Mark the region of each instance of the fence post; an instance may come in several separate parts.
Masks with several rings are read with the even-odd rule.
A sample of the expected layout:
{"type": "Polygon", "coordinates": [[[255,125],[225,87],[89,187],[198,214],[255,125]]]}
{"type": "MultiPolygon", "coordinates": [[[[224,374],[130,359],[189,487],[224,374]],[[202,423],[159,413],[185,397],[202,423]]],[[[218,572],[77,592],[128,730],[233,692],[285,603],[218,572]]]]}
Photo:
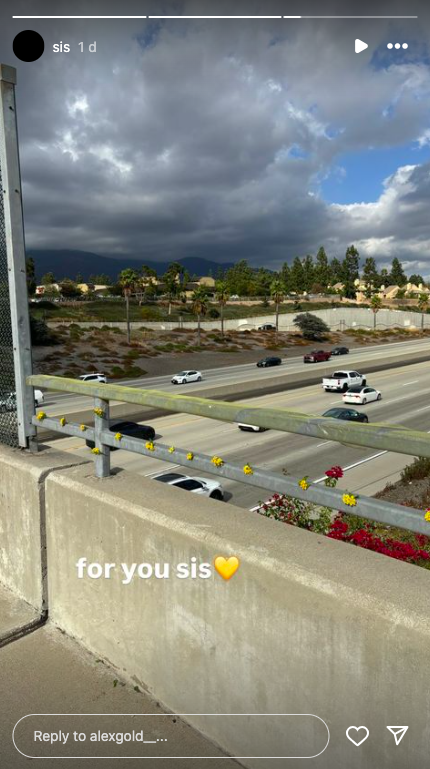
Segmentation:
{"type": "Polygon", "coordinates": [[[18,442],[20,446],[37,450],[36,429],[31,423],[35,410],[33,387],[26,385],[26,377],[32,374],[31,340],[27,288],[25,247],[20,170],[15,97],[16,69],[1,63],[0,68],[0,162],[7,259],[15,380],[18,429],[18,442]]]}
{"type": "Polygon", "coordinates": [[[103,430],[109,430],[110,423],[109,416],[109,401],[96,397],[94,400],[94,406],[95,410],[101,409],[101,416],[95,412],[94,428],[95,430],[95,447],[100,453],[95,453],[95,475],[99,478],[104,478],[110,476],[110,448],[103,443],[101,434],[103,430]]]}

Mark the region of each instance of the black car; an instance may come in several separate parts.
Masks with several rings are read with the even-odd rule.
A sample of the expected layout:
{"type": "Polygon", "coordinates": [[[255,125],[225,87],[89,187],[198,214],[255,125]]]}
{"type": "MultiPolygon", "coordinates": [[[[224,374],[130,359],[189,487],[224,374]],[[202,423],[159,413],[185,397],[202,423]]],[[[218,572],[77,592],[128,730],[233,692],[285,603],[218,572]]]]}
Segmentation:
{"type": "MultiPolygon", "coordinates": [[[[119,433],[124,436],[136,438],[147,441],[153,441],[155,437],[155,431],[153,427],[147,425],[143,425],[129,421],[124,421],[111,424],[109,428],[110,432],[115,433],[113,434],[119,433]]],[[[95,446],[94,441],[86,440],[86,447],[93,449],[95,446]]],[[[110,447],[111,452],[117,450],[117,447],[110,447]]]]}
{"type": "Polygon", "coordinates": [[[349,349],[347,347],[343,346],[338,346],[334,348],[333,348],[331,352],[332,355],[342,355],[347,354],[349,353],[349,349]]]}
{"type": "Polygon", "coordinates": [[[280,365],[282,362],[281,358],[274,356],[270,357],[267,357],[257,362],[257,367],[266,367],[280,365]]]}
{"type": "Polygon", "coordinates": [[[349,421],[368,423],[368,416],[361,412],[359,412],[352,408],[342,408],[338,407],[330,409],[323,414],[323,417],[325,417],[349,421]]]}

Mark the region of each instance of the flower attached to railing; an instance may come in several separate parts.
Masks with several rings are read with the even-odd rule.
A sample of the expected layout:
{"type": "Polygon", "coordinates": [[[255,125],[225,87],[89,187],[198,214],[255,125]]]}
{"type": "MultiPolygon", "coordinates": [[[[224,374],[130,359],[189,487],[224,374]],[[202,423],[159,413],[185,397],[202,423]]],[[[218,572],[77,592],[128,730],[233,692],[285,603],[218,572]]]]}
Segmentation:
{"type": "Polygon", "coordinates": [[[122,434],[119,432],[117,432],[114,437],[115,437],[115,440],[120,441],[121,441],[122,437],[122,434]]]}
{"type": "Polygon", "coordinates": [[[101,418],[104,417],[105,413],[102,407],[95,407],[93,410],[94,414],[99,417],[101,418]]]}
{"type": "Polygon", "coordinates": [[[326,487],[335,487],[339,479],[343,477],[343,469],[339,466],[334,466],[325,472],[326,478],[324,479],[324,483],[326,487]]]}
{"type": "Polygon", "coordinates": [[[192,452],[188,452],[186,456],[187,460],[192,461],[194,458],[194,454],[192,452]]]}
{"type": "Polygon", "coordinates": [[[147,441],[145,445],[146,449],[149,451],[153,451],[155,450],[154,443],[151,441],[147,441]]]}
{"type": "Polygon", "coordinates": [[[97,447],[95,447],[91,449],[91,452],[96,455],[100,455],[101,454],[101,450],[97,447]]]}
{"type": "Polygon", "coordinates": [[[212,457],[211,461],[216,467],[220,467],[224,464],[224,460],[222,458],[215,455],[215,456],[212,457]]]}
{"type": "Polygon", "coordinates": [[[306,491],[309,487],[310,485],[308,481],[308,476],[304,476],[298,483],[298,484],[301,489],[306,491]]]}
{"type": "Polygon", "coordinates": [[[87,430],[87,426],[85,424],[81,424],[80,426],[80,430],[83,432],[85,432],[87,430]]]}
{"type": "Polygon", "coordinates": [[[357,502],[357,498],[352,494],[348,492],[347,492],[343,494],[342,499],[342,500],[345,505],[352,506],[350,507],[356,506],[357,502]]]}
{"type": "Polygon", "coordinates": [[[59,421],[61,426],[64,427],[66,423],[66,419],[65,417],[61,417],[59,421]]]}
{"type": "Polygon", "coordinates": [[[45,412],[42,411],[37,414],[37,418],[39,421],[43,421],[47,416],[45,412]]]}
{"type": "Polygon", "coordinates": [[[243,467],[243,471],[245,475],[252,475],[254,471],[253,471],[252,467],[248,464],[247,464],[243,467]]]}
{"type": "Polygon", "coordinates": [[[428,508],[425,513],[424,517],[426,521],[430,522],[430,508],[428,508]]]}
{"type": "Polygon", "coordinates": [[[175,447],[174,446],[170,446],[168,449],[169,454],[170,453],[173,453],[175,451],[175,447]]]}

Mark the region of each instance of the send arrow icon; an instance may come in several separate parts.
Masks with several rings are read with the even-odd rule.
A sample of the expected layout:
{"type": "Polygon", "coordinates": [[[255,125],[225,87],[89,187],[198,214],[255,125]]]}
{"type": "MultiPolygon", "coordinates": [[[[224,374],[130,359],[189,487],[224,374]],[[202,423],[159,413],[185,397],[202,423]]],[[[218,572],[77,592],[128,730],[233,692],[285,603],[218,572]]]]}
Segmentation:
{"type": "Polygon", "coordinates": [[[393,734],[395,741],[397,747],[405,735],[405,734],[409,727],[407,726],[387,726],[387,729],[393,734]]]}

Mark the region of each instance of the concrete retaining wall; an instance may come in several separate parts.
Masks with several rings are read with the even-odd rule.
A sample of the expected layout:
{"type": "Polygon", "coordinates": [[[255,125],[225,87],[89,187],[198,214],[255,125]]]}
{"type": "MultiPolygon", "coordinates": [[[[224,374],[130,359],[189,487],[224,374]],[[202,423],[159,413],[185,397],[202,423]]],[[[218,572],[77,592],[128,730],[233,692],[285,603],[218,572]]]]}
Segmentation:
{"type": "MultiPolygon", "coordinates": [[[[373,313],[370,309],[362,308],[344,308],[340,307],[324,310],[312,310],[312,313],[324,320],[332,330],[345,330],[349,328],[359,327],[374,329],[374,318],[373,313]]],[[[382,309],[377,314],[377,328],[382,329],[396,326],[405,328],[421,328],[422,317],[420,313],[396,310],[382,309]]],[[[241,319],[227,319],[225,323],[225,330],[254,329],[264,323],[274,323],[275,319],[273,312],[264,315],[241,319]]],[[[186,329],[193,330],[197,328],[197,321],[172,322],[168,321],[158,322],[141,320],[143,321],[130,323],[132,329],[138,330],[144,327],[149,329],[172,330],[179,327],[186,329]]],[[[298,331],[293,322],[298,312],[292,313],[283,313],[279,315],[279,329],[283,331],[298,331]]],[[[126,329],[126,322],[81,322],[77,325],[85,328],[93,327],[98,328],[105,326],[112,328],[126,329]]],[[[202,321],[201,327],[206,330],[220,330],[220,320],[215,321],[202,321]]],[[[48,325],[53,328],[62,325],[71,325],[74,321],[49,321],[48,325]]],[[[424,315],[424,328],[430,328],[430,315],[424,315]]]]}
{"type": "Polygon", "coordinates": [[[52,451],[43,451],[35,455],[1,446],[0,451],[0,581],[28,603],[41,611],[45,600],[43,578],[44,578],[46,554],[45,535],[45,513],[44,502],[46,477],[55,469],[67,467],[83,463],[62,452],[52,451]]]}
{"type": "MultiPolygon", "coordinates": [[[[47,538],[50,611],[53,622],[177,712],[190,714],[187,719],[234,755],[256,755],[269,741],[283,740],[279,723],[269,731],[255,722],[239,730],[232,721],[206,718],[198,713],[314,713],[326,721],[331,731],[331,746],[317,761],[325,769],[422,766],[429,738],[430,702],[426,685],[430,639],[428,600],[430,579],[428,571],[269,520],[227,504],[202,499],[184,491],[167,488],[148,479],[123,472],[103,481],[94,479],[88,466],[50,473],[46,481],[47,538]],[[239,556],[241,562],[239,570],[228,583],[214,573],[209,579],[138,579],[125,586],[115,569],[109,579],[78,579],[75,565],[81,556],[98,563],[190,563],[192,557],[210,564],[218,554],[239,556]],[[358,749],[346,740],[345,731],[351,725],[368,725],[370,739],[358,749]],[[411,733],[397,749],[386,724],[411,724],[411,733]]],[[[245,761],[246,766],[278,768],[286,763],[245,761]]],[[[309,733],[298,723],[301,739],[310,741],[309,733]]]]}

